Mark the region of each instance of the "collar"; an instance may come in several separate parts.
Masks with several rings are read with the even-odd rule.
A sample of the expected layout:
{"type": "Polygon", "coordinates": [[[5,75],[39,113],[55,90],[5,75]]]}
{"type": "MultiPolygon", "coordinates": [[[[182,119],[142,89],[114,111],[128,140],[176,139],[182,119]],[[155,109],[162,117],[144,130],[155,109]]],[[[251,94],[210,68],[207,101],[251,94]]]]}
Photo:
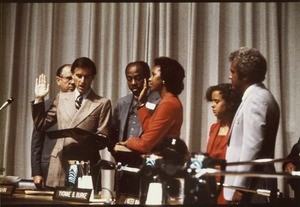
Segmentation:
{"type": "Polygon", "coordinates": [[[260,84],[256,83],[254,84],[253,84],[246,89],[242,97],[242,101],[244,101],[255,87],[259,85],[260,84]]]}
{"type": "MultiPolygon", "coordinates": [[[[91,87],[86,93],[82,94],[83,98],[84,101],[88,95],[89,95],[91,91],[91,87]]],[[[80,94],[79,92],[76,87],[75,92],[75,100],[80,94]]]]}

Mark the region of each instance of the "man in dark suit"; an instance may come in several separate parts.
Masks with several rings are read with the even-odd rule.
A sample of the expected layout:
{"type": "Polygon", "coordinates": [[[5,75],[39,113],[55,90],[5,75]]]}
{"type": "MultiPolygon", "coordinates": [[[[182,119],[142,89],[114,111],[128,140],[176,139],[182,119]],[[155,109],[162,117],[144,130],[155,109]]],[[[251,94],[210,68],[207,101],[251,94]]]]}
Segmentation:
{"type": "MultiPolygon", "coordinates": [[[[31,149],[31,166],[34,183],[38,189],[45,189],[45,184],[47,177],[50,159],[51,153],[57,140],[50,138],[46,136],[44,131],[38,131],[34,129],[32,134],[31,149]]],[[[65,64],[57,69],[56,76],[56,82],[59,87],[61,93],[74,91],[75,87],[72,77],[71,68],[71,64],[65,64]]],[[[52,102],[50,99],[45,102],[45,107],[47,111],[50,107],[52,102]]],[[[57,130],[57,125],[56,123],[47,130],[57,130]]]]}
{"type": "MultiPolygon", "coordinates": [[[[125,70],[125,73],[128,87],[132,93],[125,96],[121,98],[116,102],[113,115],[112,124],[112,134],[113,144],[116,144],[118,142],[125,141],[131,137],[138,137],[142,134],[142,130],[140,121],[137,115],[137,100],[143,88],[145,78],[147,81],[150,76],[150,69],[147,63],[142,61],[136,61],[128,64],[125,70]]],[[[156,92],[150,92],[148,97],[147,102],[151,103],[152,111],[154,111],[156,106],[160,100],[160,95],[156,92]]]]}
{"type": "MultiPolygon", "coordinates": [[[[293,147],[289,155],[288,154],[287,159],[291,159],[294,161],[290,162],[284,163],[283,168],[284,172],[288,172],[291,173],[294,171],[300,171],[300,137],[298,141],[293,147]]],[[[300,203],[300,179],[298,178],[294,178],[296,179],[289,179],[288,182],[293,190],[294,190],[295,203],[300,203]]]]}
{"type": "Polygon", "coordinates": [[[40,75],[36,81],[35,94],[35,100],[32,106],[32,114],[35,126],[37,130],[45,130],[50,126],[57,122],[59,129],[80,128],[89,132],[99,135],[99,137],[92,136],[85,136],[76,138],[66,137],[58,139],[54,148],[51,154],[49,170],[46,185],[52,187],[61,186],[65,186],[66,182],[66,172],[69,165],[67,160],[89,160],[91,164],[91,173],[95,191],[100,190],[99,166],[96,165],[100,158],[99,150],[105,148],[107,140],[102,137],[108,136],[112,110],[110,100],[98,95],[92,90],[91,86],[96,74],[96,65],[88,58],[82,57],[75,60],[72,65],[71,70],[76,88],[73,92],[62,93],[58,94],[49,110],[45,112],[44,98],[49,91],[49,85],[44,74],[40,75]]]}
{"type": "MultiPolygon", "coordinates": [[[[139,167],[139,164],[141,164],[141,158],[133,153],[116,152],[113,148],[117,142],[125,141],[131,137],[139,137],[142,133],[142,129],[140,121],[137,114],[137,100],[143,88],[144,80],[148,80],[150,76],[150,69],[147,63],[142,61],[136,61],[128,64],[125,70],[128,88],[130,89],[131,93],[121,98],[116,102],[113,115],[112,128],[111,132],[113,140],[109,149],[112,154],[117,162],[121,162],[123,165],[127,165],[133,167],[139,167]]],[[[134,173],[121,172],[119,171],[116,178],[117,187],[118,191],[123,195],[133,195],[137,196],[139,191],[139,180],[138,176],[134,173]]],[[[152,111],[154,111],[156,105],[160,102],[160,97],[157,92],[149,93],[148,101],[152,107],[152,111]]],[[[118,194],[117,197],[118,203],[127,203],[126,199],[129,197],[123,196],[122,195],[120,199],[118,194]]]]}

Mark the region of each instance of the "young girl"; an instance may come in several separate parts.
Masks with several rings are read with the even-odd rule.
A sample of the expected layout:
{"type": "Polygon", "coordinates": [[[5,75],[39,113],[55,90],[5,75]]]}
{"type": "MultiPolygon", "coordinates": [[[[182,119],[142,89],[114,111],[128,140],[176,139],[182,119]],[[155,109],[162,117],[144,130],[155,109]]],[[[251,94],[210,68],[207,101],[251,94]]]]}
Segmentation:
{"type": "MultiPolygon", "coordinates": [[[[231,85],[231,84],[227,83],[211,86],[207,89],[206,96],[206,100],[211,102],[212,111],[217,118],[217,122],[211,125],[206,151],[210,157],[218,159],[225,159],[225,157],[229,136],[230,127],[234,116],[237,109],[241,101],[239,96],[233,92],[231,85]]],[[[223,196],[223,190],[218,197],[218,204],[227,204],[227,203],[223,196]]],[[[220,177],[217,177],[216,180],[218,182],[220,181],[220,177]]]]}

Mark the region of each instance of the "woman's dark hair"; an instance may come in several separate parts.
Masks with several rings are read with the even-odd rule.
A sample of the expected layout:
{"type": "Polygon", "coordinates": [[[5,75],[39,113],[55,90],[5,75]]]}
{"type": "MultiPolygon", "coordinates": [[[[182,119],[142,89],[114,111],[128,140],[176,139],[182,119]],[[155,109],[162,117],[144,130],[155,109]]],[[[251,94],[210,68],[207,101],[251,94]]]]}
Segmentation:
{"type": "Polygon", "coordinates": [[[81,58],[77,58],[73,63],[71,68],[71,72],[73,73],[75,72],[75,68],[86,68],[92,70],[93,75],[96,75],[97,71],[96,72],[96,67],[93,61],[90,59],[86,57],[79,57],[81,58]]]}
{"type": "Polygon", "coordinates": [[[228,83],[224,83],[212,86],[211,86],[207,89],[205,98],[206,98],[207,101],[213,101],[212,98],[212,93],[216,91],[219,91],[220,94],[225,101],[228,109],[228,114],[231,119],[233,119],[235,113],[241,101],[241,95],[240,97],[239,93],[235,92],[232,87],[232,84],[228,83]]]}
{"type": "Polygon", "coordinates": [[[159,57],[154,60],[154,65],[156,66],[160,66],[161,70],[161,77],[164,82],[166,89],[171,93],[175,95],[179,95],[183,90],[184,89],[184,85],[183,80],[185,76],[185,72],[183,68],[180,63],[176,60],[172,59],[168,57],[159,57]]]}

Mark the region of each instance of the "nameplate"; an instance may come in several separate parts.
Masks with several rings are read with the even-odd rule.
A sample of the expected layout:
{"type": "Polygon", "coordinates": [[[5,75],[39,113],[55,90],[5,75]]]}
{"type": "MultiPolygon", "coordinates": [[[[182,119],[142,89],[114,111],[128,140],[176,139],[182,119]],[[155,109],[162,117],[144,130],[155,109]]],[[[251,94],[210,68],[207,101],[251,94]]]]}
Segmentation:
{"type": "Polygon", "coordinates": [[[92,189],[77,189],[72,190],[64,188],[56,188],[54,192],[53,199],[56,200],[72,201],[77,202],[89,202],[91,195],[92,189]]]}
{"type": "Polygon", "coordinates": [[[12,195],[14,190],[14,186],[8,185],[0,185],[0,195],[6,195],[11,196],[12,195]]]}
{"type": "Polygon", "coordinates": [[[156,108],[156,104],[148,102],[147,102],[145,106],[147,106],[145,107],[151,110],[154,110],[156,108]]]}

